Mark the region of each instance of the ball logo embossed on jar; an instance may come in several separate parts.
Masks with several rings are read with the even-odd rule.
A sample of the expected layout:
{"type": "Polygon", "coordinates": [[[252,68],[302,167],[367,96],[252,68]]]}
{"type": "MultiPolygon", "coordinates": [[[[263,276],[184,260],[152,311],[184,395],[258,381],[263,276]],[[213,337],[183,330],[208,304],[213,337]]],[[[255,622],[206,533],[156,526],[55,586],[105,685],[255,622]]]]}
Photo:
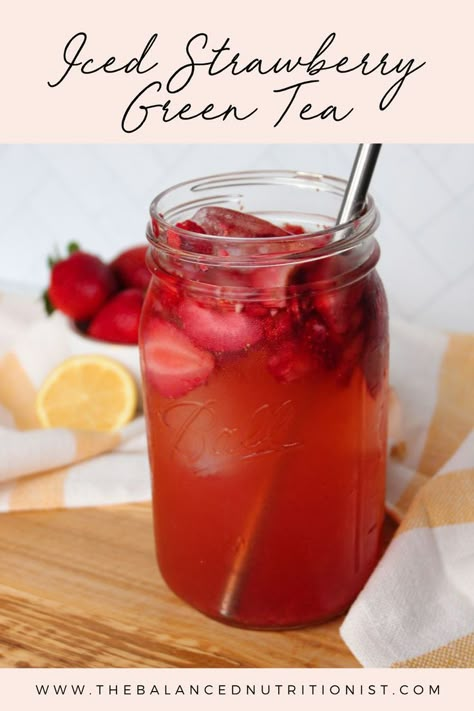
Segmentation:
{"type": "Polygon", "coordinates": [[[177,460],[182,459],[199,474],[226,473],[219,458],[233,458],[242,460],[268,455],[302,446],[302,441],[290,430],[295,419],[295,406],[289,399],[277,405],[265,404],[258,406],[249,416],[247,421],[238,427],[219,422],[214,400],[204,402],[187,400],[167,406],[160,413],[161,420],[169,433],[172,453],[177,460]]]}

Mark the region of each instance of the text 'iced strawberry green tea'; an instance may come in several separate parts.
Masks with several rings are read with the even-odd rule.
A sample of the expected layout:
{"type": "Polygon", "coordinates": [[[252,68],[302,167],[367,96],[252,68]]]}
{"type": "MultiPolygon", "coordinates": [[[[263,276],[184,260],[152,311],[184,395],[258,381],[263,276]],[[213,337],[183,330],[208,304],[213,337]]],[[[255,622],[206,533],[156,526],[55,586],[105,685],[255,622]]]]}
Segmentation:
{"type": "Polygon", "coordinates": [[[144,305],[140,338],[149,448],[153,482],[153,504],[158,562],[165,580],[175,593],[205,614],[230,623],[255,628],[285,628],[319,622],[345,610],[363,586],[377,561],[383,517],[386,452],[388,343],[386,298],[375,268],[380,252],[374,236],[379,216],[371,197],[359,218],[348,225],[333,227],[346,182],[333,178],[287,171],[262,171],[213,176],[178,185],[160,194],[152,203],[147,235],[151,246],[148,261],[153,275],[144,305]]]}

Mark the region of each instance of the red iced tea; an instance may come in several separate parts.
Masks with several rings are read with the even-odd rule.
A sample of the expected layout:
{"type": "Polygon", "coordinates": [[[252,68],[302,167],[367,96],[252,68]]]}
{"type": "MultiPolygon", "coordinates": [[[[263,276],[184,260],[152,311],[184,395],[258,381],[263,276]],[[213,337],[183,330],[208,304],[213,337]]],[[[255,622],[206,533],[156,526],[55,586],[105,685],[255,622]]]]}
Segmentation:
{"type": "Polygon", "coordinates": [[[152,220],[150,265],[154,275],[146,300],[141,327],[142,364],[153,489],[155,530],[159,564],[165,580],[178,595],[206,614],[231,623],[258,628],[293,627],[322,620],[345,610],[360,590],[377,561],[383,513],[386,440],[387,314],[384,290],[373,268],[379,255],[375,240],[362,251],[358,240],[343,252],[334,247],[335,232],[307,232],[308,226],[272,222],[222,207],[206,207],[174,226],[157,214],[152,220]]]}

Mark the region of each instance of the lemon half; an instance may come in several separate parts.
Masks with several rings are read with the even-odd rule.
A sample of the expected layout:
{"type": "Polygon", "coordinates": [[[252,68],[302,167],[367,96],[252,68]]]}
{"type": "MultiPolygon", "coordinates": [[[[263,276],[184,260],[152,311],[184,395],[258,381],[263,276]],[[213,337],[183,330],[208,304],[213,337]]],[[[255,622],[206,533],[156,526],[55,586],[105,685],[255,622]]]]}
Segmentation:
{"type": "Polygon", "coordinates": [[[52,371],[39,390],[36,401],[36,409],[38,417],[43,427],[59,427],[95,431],[113,431],[132,420],[137,408],[137,388],[133,378],[126,368],[113,359],[98,355],[79,355],[67,359],[52,371]]]}

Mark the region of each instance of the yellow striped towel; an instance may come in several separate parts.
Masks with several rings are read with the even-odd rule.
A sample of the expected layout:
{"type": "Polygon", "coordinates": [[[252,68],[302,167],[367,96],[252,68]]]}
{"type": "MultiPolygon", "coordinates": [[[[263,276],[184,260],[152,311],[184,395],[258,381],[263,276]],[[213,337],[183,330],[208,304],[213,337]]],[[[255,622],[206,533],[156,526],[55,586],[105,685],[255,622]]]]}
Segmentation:
{"type": "Polygon", "coordinates": [[[387,488],[387,509],[400,523],[397,533],[375,571],[349,612],[341,628],[342,637],[362,664],[371,667],[474,667],[474,337],[468,334],[442,335],[397,322],[392,324],[391,379],[403,405],[404,442],[397,443],[389,460],[387,488]]]}
{"type": "MultiPolygon", "coordinates": [[[[387,487],[387,509],[401,524],[389,548],[347,616],[340,633],[363,666],[474,667],[474,434],[474,336],[437,334],[396,320],[391,325],[391,380],[402,404],[402,411],[393,392],[390,410],[391,437],[387,487]]],[[[138,418],[119,433],[107,434],[37,429],[34,401],[37,388],[52,367],[72,353],[62,318],[43,318],[39,305],[28,299],[0,294],[0,511],[107,504],[145,500],[151,497],[143,417],[138,418]]]]}
{"type": "MultiPolygon", "coordinates": [[[[109,433],[80,432],[63,429],[40,430],[35,411],[36,392],[46,376],[56,365],[75,352],[78,339],[71,338],[64,318],[58,313],[47,319],[39,302],[28,297],[0,293],[0,512],[28,509],[40,509],[121,503],[148,500],[150,496],[150,482],[146,443],[144,417],[138,417],[119,432],[109,433]]],[[[98,352],[104,352],[99,344],[98,352]]]]}

